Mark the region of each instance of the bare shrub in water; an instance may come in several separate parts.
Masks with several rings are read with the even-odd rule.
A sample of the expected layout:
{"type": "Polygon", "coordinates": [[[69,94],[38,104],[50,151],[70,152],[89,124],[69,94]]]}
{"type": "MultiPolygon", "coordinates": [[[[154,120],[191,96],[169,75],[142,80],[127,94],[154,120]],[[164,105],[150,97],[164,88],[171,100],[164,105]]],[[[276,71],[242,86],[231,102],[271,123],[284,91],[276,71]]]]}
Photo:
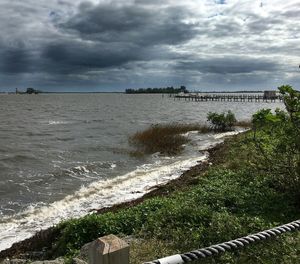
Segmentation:
{"type": "Polygon", "coordinates": [[[211,130],[207,127],[196,124],[160,124],[158,125],[153,125],[147,129],[136,133],[132,136],[129,139],[130,144],[138,148],[139,150],[149,154],[152,153],[159,152],[163,154],[167,154],[172,155],[180,153],[183,149],[183,144],[189,143],[189,139],[182,134],[186,133],[190,131],[199,131],[203,133],[209,132],[211,130]]]}

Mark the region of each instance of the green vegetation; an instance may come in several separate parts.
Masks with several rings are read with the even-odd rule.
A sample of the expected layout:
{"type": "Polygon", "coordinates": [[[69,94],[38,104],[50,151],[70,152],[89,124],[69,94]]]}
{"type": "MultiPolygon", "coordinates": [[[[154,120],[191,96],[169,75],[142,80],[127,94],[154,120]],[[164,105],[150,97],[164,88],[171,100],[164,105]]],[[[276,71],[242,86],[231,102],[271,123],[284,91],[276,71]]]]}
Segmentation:
{"type": "MultiPolygon", "coordinates": [[[[132,263],[135,264],[174,253],[183,252],[217,243],[222,242],[279,225],[299,218],[300,212],[294,196],[288,192],[281,192],[275,189],[263,175],[258,173],[255,168],[248,167],[248,157],[251,153],[252,142],[249,142],[252,134],[248,132],[240,135],[233,139],[228,139],[220,151],[218,165],[210,168],[207,172],[194,178],[193,184],[183,186],[168,196],[149,199],[137,206],[99,215],[90,215],[85,217],[64,222],[57,227],[61,233],[52,250],[57,254],[74,254],[84,244],[98,237],[111,233],[123,236],[132,235],[139,240],[133,242],[132,263]],[[155,245],[159,245],[158,249],[155,245]]],[[[217,258],[217,263],[296,263],[300,256],[300,237],[298,232],[265,243],[250,247],[238,252],[225,254],[217,258]]],[[[216,259],[209,259],[202,263],[215,263],[216,259]]]]}
{"type": "Polygon", "coordinates": [[[147,88],[131,89],[127,89],[126,88],[125,93],[130,94],[147,94],[160,93],[164,93],[171,94],[183,92],[184,93],[188,93],[188,91],[185,86],[181,86],[180,88],[175,88],[172,86],[173,87],[159,88],[147,88]]]}
{"type": "MultiPolygon", "coordinates": [[[[273,113],[269,110],[261,110],[253,116],[254,129],[227,140],[212,153],[212,160],[215,166],[210,166],[205,172],[191,175],[192,181],[180,181],[180,185],[166,187],[168,195],[147,199],[138,205],[101,214],[94,214],[64,222],[56,227],[57,238],[53,242],[51,251],[52,256],[63,255],[70,256],[76,254],[82,245],[104,235],[112,233],[121,236],[131,236],[131,257],[131,263],[136,264],[175,253],[188,251],[233,239],[253,233],[295,220],[300,218],[299,195],[299,161],[300,141],[299,137],[300,111],[300,96],[289,86],[282,86],[279,91],[284,95],[287,112],[279,111],[273,113]]],[[[262,263],[266,264],[277,263],[295,264],[300,262],[300,233],[296,232],[231,253],[227,253],[216,258],[194,263],[262,263]]],[[[189,131],[178,127],[178,133],[189,131]]],[[[160,127],[152,129],[165,130],[160,127]]]]}
{"type": "Polygon", "coordinates": [[[255,114],[253,117],[254,130],[253,134],[253,138],[259,158],[256,163],[256,167],[261,170],[265,171],[266,176],[276,188],[291,192],[299,195],[300,199],[300,93],[293,90],[291,86],[288,85],[279,87],[279,92],[283,95],[286,108],[286,112],[278,109],[273,114],[270,109],[263,109],[255,114]]]}
{"type": "Polygon", "coordinates": [[[175,124],[154,125],[147,129],[143,131],[135,133],[129,140],[130,144],[136,147],[139,153],[143,154],[144,153],[149,154],[159,152],[163,154],[167,154],[172,155],[177,154],[183,150],[183,144],[189,143],[189,139],[182,134],[186,133],[190,131],[199,131],[203,133],[211,131],[209,127],[203,125],[195,124],[177,124],[173,123],[175,124]]]}
{"type": "Polygon", "coordinates": [[[229,110],[227,113],[224,113],[224,112],[220,114],[215,112],[209,112],[207,116],[207,120],[210,122],[213,129],[213,130],[222,132],[227,131],[229,131],[233,129],[233,127],[237,121],[234,114],[229,110]]]}

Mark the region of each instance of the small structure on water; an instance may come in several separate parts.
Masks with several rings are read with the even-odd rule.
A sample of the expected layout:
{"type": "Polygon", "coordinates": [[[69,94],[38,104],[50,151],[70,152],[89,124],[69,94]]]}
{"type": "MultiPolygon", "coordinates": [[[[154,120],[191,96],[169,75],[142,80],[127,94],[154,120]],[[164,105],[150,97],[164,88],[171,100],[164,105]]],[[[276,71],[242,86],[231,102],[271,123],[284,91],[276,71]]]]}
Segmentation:
{"type": "Polygon", "coordinates": [[[38,94],[39,92],[39,91],[33,88],[27,88],[26,93],[29,94],[38,94]]]}
{"type": "Polygon", "coordinates": [[[19,91],[17,87],[16,90],[16,94],[36,94],[40,93],[40,91],[33,88],[27,88],[25,92],[23,91],[19,91]]]}
{"type": "Polygon", "coordinates": [[[275,99],[277,98],[276,91],[272,90],[268,90],[264,91],[264,93],[263,98],[266,99],[275,99]]]}

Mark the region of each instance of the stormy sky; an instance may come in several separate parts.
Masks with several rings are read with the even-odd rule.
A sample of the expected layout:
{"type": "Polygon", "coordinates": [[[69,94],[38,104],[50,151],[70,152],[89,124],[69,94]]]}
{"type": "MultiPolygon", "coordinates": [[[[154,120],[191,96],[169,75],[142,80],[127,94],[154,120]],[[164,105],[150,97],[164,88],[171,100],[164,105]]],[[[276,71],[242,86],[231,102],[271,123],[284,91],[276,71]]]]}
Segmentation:
{"type": "Polygon", "coordinates": [[[300,62],[300,0],[294,0],[239,0],[95,0],[91,1],[77,0],[0,0],[0,91],[12,91],[17,87],[21,89],[32,87],[47,91],[122,91],[127,88],[177,86],[186,85],[189,90],[256,90],[271,89],[283,84],[290,84],[300,89],[300,70],[298,66],[300,62]]]}

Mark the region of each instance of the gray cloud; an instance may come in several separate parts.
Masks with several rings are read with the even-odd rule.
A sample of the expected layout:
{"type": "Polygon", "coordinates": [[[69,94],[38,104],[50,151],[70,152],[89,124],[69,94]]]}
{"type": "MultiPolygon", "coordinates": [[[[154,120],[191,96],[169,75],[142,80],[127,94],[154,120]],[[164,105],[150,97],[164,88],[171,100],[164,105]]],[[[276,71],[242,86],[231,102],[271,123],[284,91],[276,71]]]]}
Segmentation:
{"type": "Polygon", "coordinates": [[[1,49],[0,57],[1,57],[0,67],[0,71],[3,73],[12,74],[20,73],[30,71],[30,56],[28,52],[22,47],[15,48],[13,47],[6,47],[1,49]]]}
{"type": "Polygon", "coordinates": [[[84,44],[76,42],[69,42],[55,43],[55,42],[46,46],[42,54],[44,60],[48,60],[46,61],[50,64],[45,65],[50,68],[48,70],[63,74],[64,73],[73,73],[84,72],[93,69],[98,69],[117,66],[120,66],[130,61],[133,61],[139,59],[139,55],[132,50],[128,49],[128,47],[119,47],[121,46],[114,47],[112,46],[108,47],[105,45],[88,44],[84,44]]]}
{"type": "Polygon", "coordinates": [[[204,58],[192,61],[181,61],[177,63],[176,67],[177,69],[190,71],[191,70],[200,72],[204,73],[223,74],[221,75],[230,74],[253,73],[256,72],[273,72],[279,69],[279,65],[276,62],[261,58],[259,59],[244,57],[223,57],[221,58],[212,58],[210,59],[204,58]]]}
{"type": "Polygon", "coordinates": [[[67,34],[76,40],[71,41],[63,39],[54,40],[44,46],[42,53],[42,58],[46,60],[45,66],[49,68],[48,71],[53,71],[57,73],[85,72],[94,69],[100,69],[112,67],[128,67],[129,62],[171,58],[177,56],[164,47],[166,45],[178,45],[195,37],[196,33],[195,25],[183,22],[181,21],[189,14],[185,10],[172,7],[160,10],[154,10],[139,6],[137,7],[130,5],[116,7],[111,4],[102,4],[94,5],[89,2],[83,2],[79,7],[78,12],[67,20],[62,23],[56,23],[56,28],[63,34],[67,34]]]}
{"type": "Polygon", "coordinates": [[[95,6],[89,3],[84,2],[80,6],[77,14],[64,23],[57,25],[62,29],[70,33],[78,33],[83,38],[109,43],[114,42],[122,42],[136,44],[140,46],[147,46],[167,44],[171,45],[175,45],[191,39],[195,36],[197,32],[194,24],[183,22],[189,15],[187,10],[171,7],[159,9],[152,9],[137,5],[115,6],[111,4],[99,4],[95,6]]]}
{"type": "Polygon", "coordinates": [[[240,89],[244,86],[262,89],[278,82],[296,84],[299,79],[297,66],[300,53],[300,19],[296,12],[300,7],[298,0],[274,1],[271,5],[264,1],[262,5],[254,1],[180,0],[176,1],[116,0],[88,1],[76,0],[55,0],[51,1],[41,0],[37,3],[33,0],[19,1],[2,0],[0,12],[1,35],[0,40],[0,74],[2,82],[2,90],[14,87],[22,83],[47,89],[58,87],[69,89],[84,87],[91,89],[113,88],[120,89],[131,87],[185,84],[192,88],[202,84],[208,87],[236,87],[240,89]]]}

